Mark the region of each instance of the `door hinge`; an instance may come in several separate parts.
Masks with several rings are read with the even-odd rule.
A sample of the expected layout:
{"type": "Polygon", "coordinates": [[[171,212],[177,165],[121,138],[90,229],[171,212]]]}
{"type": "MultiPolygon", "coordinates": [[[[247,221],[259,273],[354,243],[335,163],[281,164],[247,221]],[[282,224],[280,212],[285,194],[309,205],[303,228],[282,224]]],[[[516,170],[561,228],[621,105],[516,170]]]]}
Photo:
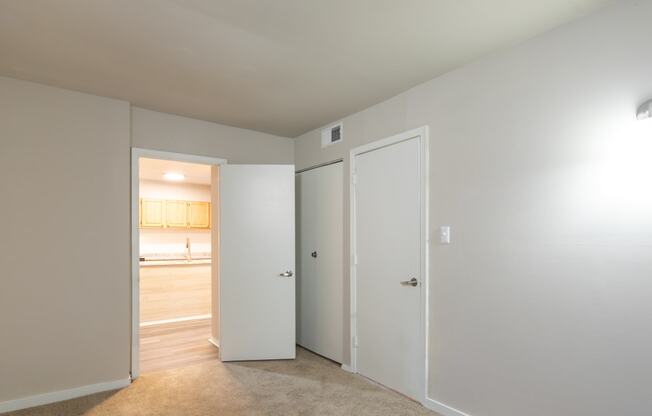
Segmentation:
{"type": "Polygon", "coordinates": [[[359,337],[355,336],[353,338],[353,346],[354,348],[358,348],[359,344],[358,343],[358,338],[359,337]]]}
{"type": "Polygon", "coordinates": [[[352,181],[353,185],[356,185],[357,183],[357,174],[354,172],[352,176],[352,181]]]}

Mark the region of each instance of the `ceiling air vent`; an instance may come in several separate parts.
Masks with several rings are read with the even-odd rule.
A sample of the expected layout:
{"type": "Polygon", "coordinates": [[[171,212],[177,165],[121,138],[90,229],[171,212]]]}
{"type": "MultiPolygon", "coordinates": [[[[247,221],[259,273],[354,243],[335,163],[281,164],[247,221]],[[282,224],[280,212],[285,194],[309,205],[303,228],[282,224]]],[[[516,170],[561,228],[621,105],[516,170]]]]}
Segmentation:
{"type": "Polygon", "coordinates": [[[322,148],[343,141],[343,124],[344,123],[340,122],[336,124],[326,128],[321,131],[321,138],[322,148]]]}

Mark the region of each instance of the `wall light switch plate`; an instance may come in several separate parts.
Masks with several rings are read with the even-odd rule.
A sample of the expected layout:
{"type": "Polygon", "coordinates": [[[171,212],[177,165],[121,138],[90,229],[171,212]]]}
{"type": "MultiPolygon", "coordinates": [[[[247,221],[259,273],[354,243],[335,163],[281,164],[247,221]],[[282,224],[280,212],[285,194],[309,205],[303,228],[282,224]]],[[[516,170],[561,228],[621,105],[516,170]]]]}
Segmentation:
{"type": "Polygon", "coordinates": [[[446,245],[450,244],[451,240],[451,233],[450,226],[441,226],[440,229],[440,243],[446,245]]]}

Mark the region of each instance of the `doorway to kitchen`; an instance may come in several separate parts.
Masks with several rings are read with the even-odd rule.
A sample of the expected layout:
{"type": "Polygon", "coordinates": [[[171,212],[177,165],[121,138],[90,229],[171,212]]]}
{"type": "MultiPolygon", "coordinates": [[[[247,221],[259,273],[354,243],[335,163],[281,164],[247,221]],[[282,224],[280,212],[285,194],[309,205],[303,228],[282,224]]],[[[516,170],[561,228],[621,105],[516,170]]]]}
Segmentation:
{"type": "Polygon", "coordinates": [[[216,268],[219,220],[217,214],[217,190],[218,166],[223,160],[148,151],[133,154],[138,160],[133,173],[138,175],[134,178],[133,202],[137,205],[132,217],[138,229],[132,239],[135,255],[133,269],[137,272],[133,290],[134,296],[132,358],[132,378],[142,373],[149,373],[219,359],[218,324],[217,272],[216,268]]]}
{"type": "MultiPolygon", "coordinates": [[[[142,363],[146,372],[215,360],[228,361],[295,359],[295,260],[294,165],[227,165],[225,159],[133,148],[131,164],[131,217],[132,299],[131,377],[135,380],[140,375],[142,363]],[[210,318],[200,309],[186,310],[182,315],[151,316],[142,320],[141,313],[159,313],[167,308],[140,306],[156,294],[162,296],[164,289],[150,279],[153,289],[141,296],[141,290],[147,287],[140,279],[147,279],[152,267],[173,266],[179,268],[200,267],[206,264],[210,267],[210,318]],[[210,202],[195,198],[152,194],[141,197],[141,165],[148,165],[146,159],[204,165],[211,167],[210,202]],[[176,237],[171,248],[162,243],[165,253],[151,249],[147,252],[144,240],[141,254],[141,233],[148,229],[169,232],[168,228],[183,230],[182,239],[176,237]],[[188,232],[206,229],[210,235],[210,257],[206,254],[188,232]],[[180,325],[189,330],[186,339],[177,337],[180,325]],[[149,330],[156,326],[160,331],[152,335],[149,330]],[[190,323],[198,324],[193,328],[189,327],[190,323]],[[166,329],[157,325],[169,325],[166,329]]],[[[156,173],[155,181],[165,183],[191,175],[171,169],[181,165],[168,165],[156,173]]],[[[205,300],[189,301],[186,295],[181,305],[199,307],[206,302],[200,284],[190,285],[198,289],[192,292],[205,300]]],[[[166,279],[171,273],[163,273],[157,279],[167,283],[180,281],[182,274],[174,270],[172,279],[166,279]]]]}
{"type": "Polygon", "coordinates": [[[173,368],[187,364],[217,358],[217,350],[208,342],[211,338],[211,262],[211,229],[216,226],[211,222],[211,165],[147,158],[141,158],[139,166],[139,219],[140,237],[139,246],[140,288],[140,368],[143,373],[173,368]]]}

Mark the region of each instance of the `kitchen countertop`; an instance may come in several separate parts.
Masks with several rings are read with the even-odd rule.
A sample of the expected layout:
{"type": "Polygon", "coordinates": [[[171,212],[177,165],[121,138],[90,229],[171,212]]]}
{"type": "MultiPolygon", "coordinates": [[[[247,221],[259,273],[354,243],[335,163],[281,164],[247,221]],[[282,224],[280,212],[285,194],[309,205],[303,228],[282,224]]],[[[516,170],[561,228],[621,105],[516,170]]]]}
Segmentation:
{"type": "Polygon", "coordinates": [[[189,261],[184,259],[162,259],[150,260],[152,259],[145,260],[141,260],[139,264],[142,267],[170,266],[198,265],[211,264],[211,258],[199,258],[197,259],[193,259],[189,261]]]}

